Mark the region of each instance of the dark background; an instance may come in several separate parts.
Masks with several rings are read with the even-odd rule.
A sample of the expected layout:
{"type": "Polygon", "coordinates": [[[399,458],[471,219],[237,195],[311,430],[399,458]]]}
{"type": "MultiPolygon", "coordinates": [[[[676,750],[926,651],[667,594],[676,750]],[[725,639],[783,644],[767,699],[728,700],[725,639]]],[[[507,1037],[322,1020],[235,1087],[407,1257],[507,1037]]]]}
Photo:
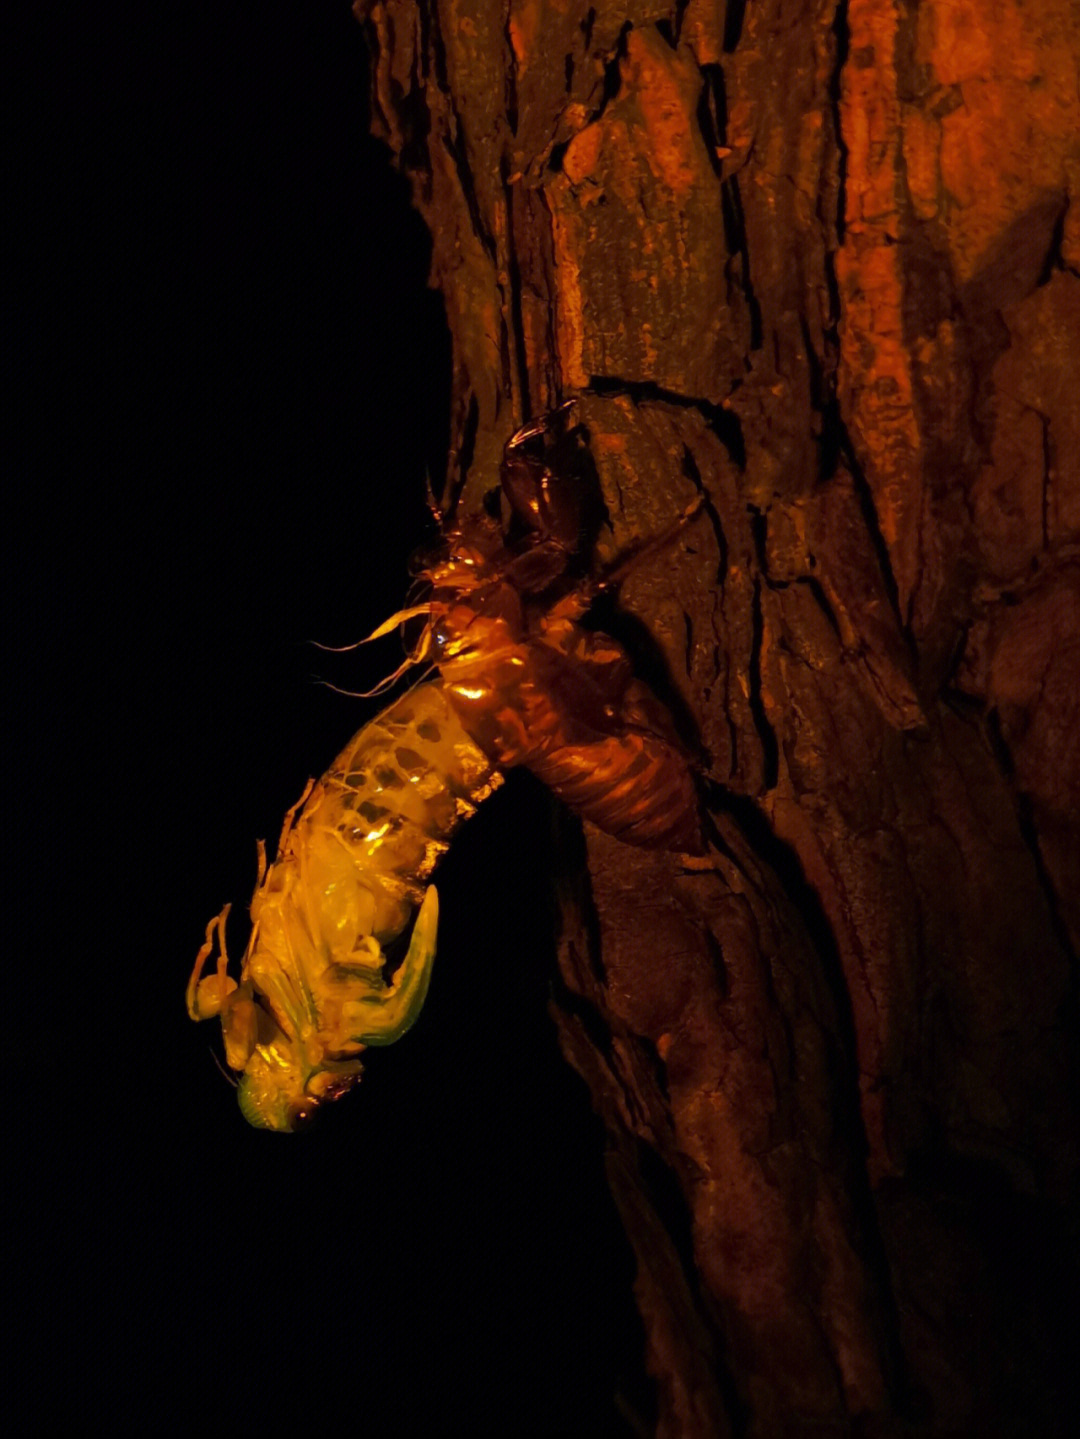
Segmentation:
{"type": "MultiPolygon", "coordinates": [[[[182,993],[207,921],[230,898],[241,917],[255,879],[255,837],[275,839],[286,808],[378,706],[313,684],[313,675],[365,690],[398,662],[393,639],[348,656],[323,656],[308,644],[360,638],[403,602],[409,553],[429,538],[422,477],[444,473],[449,352],[439,297],[426,289],[428,243],[384,147],[368,137],[366,60],[360,30],[343,0],[58,14],[26,39],[15,101],[17,262],[7,304],[15,498],[10,536],[9,836],[14,857],[7,977],[16,1060],[8,1098],[16,1119],[15,1304],[21,1338],[15,1392],[40,1430],[139,1432],[161,1420],[254,1435],[304,1424],[316,1433],[630,1433],[648,1405],[629,1254],[603,1176],[603,1136],[582,1083],[561,1060],[546,1006],[554,978],[549,807],[541,791],[517,777],[458,838],[441,874],[441,950],[425,1014],[401,1045],[372,1056],[363,1085],[308,1133],[290,1139],[249,1130],[213,1060],[220,1028],[187,1021],[182,993]]],[[[234,953],[243,951],[243,919],[229,931],[234,953]]]]}

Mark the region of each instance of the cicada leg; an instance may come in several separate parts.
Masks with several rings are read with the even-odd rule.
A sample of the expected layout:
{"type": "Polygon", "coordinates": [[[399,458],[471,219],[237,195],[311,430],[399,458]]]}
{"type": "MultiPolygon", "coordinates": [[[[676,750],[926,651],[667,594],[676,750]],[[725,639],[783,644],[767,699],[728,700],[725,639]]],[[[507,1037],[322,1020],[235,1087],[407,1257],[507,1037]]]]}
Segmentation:
{"type": "MultiPolygon", "coordinates": [[[[313,790],[316,782],[314,778],[309,778],[301,795],[298,799],[288,810],[285,816],[275,855],[280,858],[283,853],[297,813],[306,802],[313,790]]],[[[265,845],[260,841],[260,858],[259,879],[255,889],[258,889],[265,874],[265,845]]]]}
{"type": "Polygon", "coordinates": [[[523,426],[510,437],[504,448],[504,453],[509,456],[531,438],[544,433],[551,428],[555,419],[570,410],[576,403],[575,399],[571,398],[550,411],[546,412],[523,426]]]}
{"type": "Polygon", "coordinates": [[[698,493],[677,518],[663,530],[631,548],[621,556],[588,587],[591,598],[618,586],[639,564],[670,545],[703,508],[705,500],[704,493],[698,493]]]}
{"type": "Polygon", "coordinates": [[[500,471],[501,490],[517,523],[525,527],[530,536],[513,557],[506,571],[518,589],[538,594],[562,574],[581,545],[586,505],[579,474],[568,473],[547,442],[548,433],[559,430],[561,437],[555,443],[565,445],[569,433],[563,420],[575,401],[571,400],[521,427],[505,444],[500,471]],[[542,454],[530,453],[525,447],[540,436],[544,441],[542,454]]]}
{"type": "Polygon", "coordinates": [[[637,566],[674,541],[689,522],[699,514],[704,504],[704,497],[698,494],[675,521],[662,532],[617,557],[611,566],[592,579],[584,581],[550,606],[541,623],[549,628],[559,621],[575,623],[586,613],[600,596],[618,587],[637,566]]]}
{"type": "MultiPolygon", "coordinates": [[[[296,814],[306,802],[316,784],[314,778],[309,778],[300,797],[288,810],[285,816],[275,855],[279,858],[283,853],[294,823],[296,814]]],[[[256,841],[257,855],[257,872],[254,893],[257,897],[261,890],[267,873],[268,866],[266,842],[260,838],[256,841]]]]}
{"type": "Polygon", "coordinates": [[[208,923],[204,942],[197,955],[186,993],[187,1008],[190,1017],[196,1021],[217,1017],[221,1020],[227,1061],[234,1070],[244,1069],[255,1043],[257,1035],[257,1020],[249,986],[240,986],[227,974],[228,962],[225,934],[225,926],[232,904],[226,904],[220,914],[208,923]],[[201,978],[202,971],[214,947],[216,931],[219,955],[215,974],[201,978]]]}
{"type": "Polygon", "coordinates": [[[231,910],[231,904],[226,904],[218,916],[214,917],[206,927],[205,940],[198,952],[186,992],[187,1009],[191,1020],[199,1021],[219,1015],[226,998],[236,987],[236,983],[227,976],[227,955],[225,945],[225,923],[231,910]],[[202,979],[202,972],[214,946],[215,930],[219,941],[219,955],[216,974],[202,979]]]}

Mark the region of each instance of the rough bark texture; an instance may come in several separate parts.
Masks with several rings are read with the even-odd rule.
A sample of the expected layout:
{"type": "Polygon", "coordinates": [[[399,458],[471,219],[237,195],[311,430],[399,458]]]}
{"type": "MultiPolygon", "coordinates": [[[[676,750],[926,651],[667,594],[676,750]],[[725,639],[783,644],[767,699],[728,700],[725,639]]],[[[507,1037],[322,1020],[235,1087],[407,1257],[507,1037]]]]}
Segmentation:
{"type": "Polygon", "coordinates": [[[493,483],[503,440],[522,419],[576,394],[610,515],[607,554],[662,529],[700,489],[706,515],[623,584],[620,631],[706,756],[716,869],[689,871],[676,855],[636,852],[588,829],[563,877],[559,1034],[610,1130],[610,1180],[635,1249],[661,1435],[828,1433],[903,1423],[919,1433],[1051,1432],[1066,1412],[1053,1280],[1064,1267],[1074,1172],[1073,968],[1080,935],[1080,243],[1076,9],[1073,0],[773,0],[664,4],[641,0],[360,0],[373,58],[375,123],[414,182],[453,339],[451,476],[473,501],[493,483]]]}

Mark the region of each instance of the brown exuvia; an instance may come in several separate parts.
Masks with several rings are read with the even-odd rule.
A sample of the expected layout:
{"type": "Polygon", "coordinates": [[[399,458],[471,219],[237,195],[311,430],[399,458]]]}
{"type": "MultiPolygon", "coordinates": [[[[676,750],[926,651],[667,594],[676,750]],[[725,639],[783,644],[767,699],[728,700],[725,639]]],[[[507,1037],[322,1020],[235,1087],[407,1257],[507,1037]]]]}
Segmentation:
{"type": "Polygon", "coordinates": [[[445,694],[474,742],[501,768],[524,765],[577,813],[626,843],[698,853],[702,847],[697,793],[690,757],[678,738],[667,709],[635,674],[628,653],[614,638],[579,623],[600,590],[612,581],[580,575],[583,506],[579,483],[550,462],[547,454],[550,431],[562,428],[568,405],[521,428],[505,446],[500,481],[512,515],[505,529],[487,515],[477,515],[446,531],[441,549],[422,571],[432,588],[428,626],[421,649],[439,669],[445,694]]]}

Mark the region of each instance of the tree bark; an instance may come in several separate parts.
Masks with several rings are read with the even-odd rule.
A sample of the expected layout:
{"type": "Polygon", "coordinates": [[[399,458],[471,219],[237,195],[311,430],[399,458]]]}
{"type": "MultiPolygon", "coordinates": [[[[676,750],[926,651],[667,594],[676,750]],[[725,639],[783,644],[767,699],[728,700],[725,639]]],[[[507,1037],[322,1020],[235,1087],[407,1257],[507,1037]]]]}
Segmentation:
{"type": "Polygon", "coordinates": [[[566,1056],[586,1079],[610,1137],[610,1181],[635,1252],[660,1435],[882,1432],[1054,1432],[1065,1414],[1068,1206],[1075,1195],[1075,963],[1080,931],[1080,270],[1078,20],[1073,0],[759,0],[759,4],[597,0],[359,0],[372,55],[375,125],[412,179],[452,337],[450,482],[474,505],[496,480],[502,443],[522,420],[574,395],[609,510],[600,560],[664,529],[701,492],[704,515],[626,578],[614,624],[705,759],[714,869],[627,847],[568,818],[555,1017],[566,1056]]]}

